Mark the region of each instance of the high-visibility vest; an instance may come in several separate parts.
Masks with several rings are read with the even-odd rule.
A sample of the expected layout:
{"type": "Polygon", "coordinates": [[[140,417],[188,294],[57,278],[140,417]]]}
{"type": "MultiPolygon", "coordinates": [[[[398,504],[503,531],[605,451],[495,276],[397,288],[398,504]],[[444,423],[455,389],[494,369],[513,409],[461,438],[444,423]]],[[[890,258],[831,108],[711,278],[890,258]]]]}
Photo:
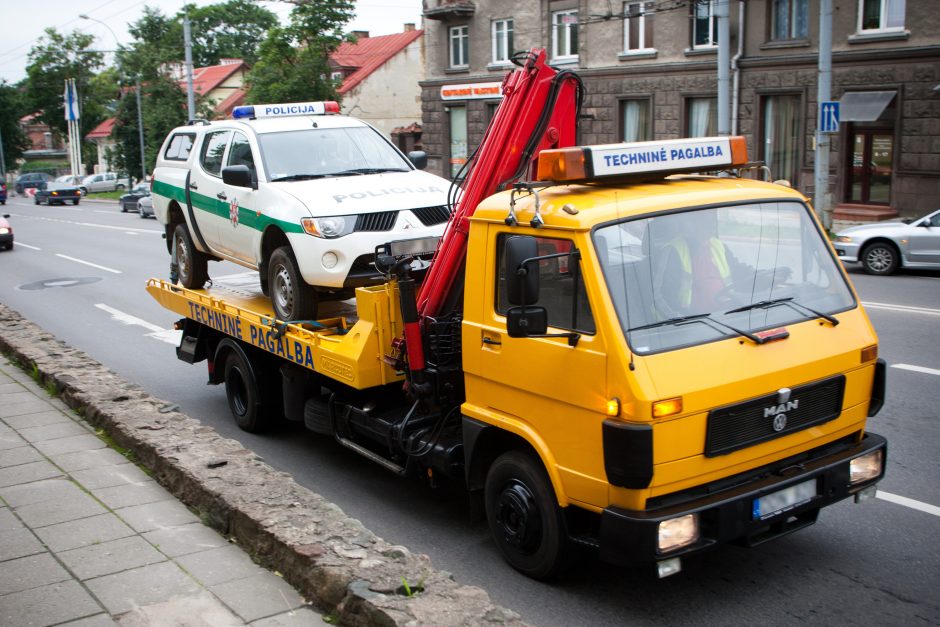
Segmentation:
{"type": "MultiPolygon", "coordinates": [[[[683,272],[681,277],[679,277],[678,298],[680,306],[687,307],[691,306],[692,292],[692,256],[687,241],[681,237],[676,237],[666,245],[673,249],[678,255],[683,272]]],[[[711,258],[723,282],[728,285],[730,277],[730,267],[728,263],[724,244],[715,237],[710,237],[709,243],[711,258]]]]}

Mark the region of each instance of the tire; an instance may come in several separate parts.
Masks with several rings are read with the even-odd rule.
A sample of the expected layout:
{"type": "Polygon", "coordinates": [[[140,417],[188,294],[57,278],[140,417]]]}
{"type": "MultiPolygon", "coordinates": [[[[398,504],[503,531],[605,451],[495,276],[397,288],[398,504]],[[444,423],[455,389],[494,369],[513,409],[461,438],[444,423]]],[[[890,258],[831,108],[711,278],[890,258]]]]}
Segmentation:
{"type": "Polygon", "coordinates": [[[224,382],[226,394],[230,410],[239,428],[250,433],[257,433],[263,431],[266,425],[260,402],[260,395],[254,371],[244,353],[235,343],[231,341],[231,347],[225,352],[224,369],[224,382]]]}
{"type": "Polygon", "coordinates": [[[317,295],[314,289],[304,281],[297,267],[296,258],[289,246],[283,246],[276,249],[271,256],[268,266],[268,280],[270,296],[276,318],[285,321],[315,319],[317,312],[317,295]]]}
{"type": "Polygon", "coordinates": [[[83,186],[79,188],[82,193],[83,196],[87,196],[88,192],[87,188],[83,186]]]}
{"type": "Polygon", "coordinates": [[[34,196],[34,204],[36,205],[40,205],[40,201],[38,197],[36,196],[34,196]]]}
{"type": "Polygon", "coordinates": [[[80,200],[78,199],[72,201],[72,204],[76,206],[80,204],[80,200]]]}
{"type": "Polygon", "coordinates": [[[488,471],[485,484],[486,515],[493,538],[505,560],[518,571],[534,579],[547,580],[557,575],[567,560],[568,542],[564,518],[547,475],[541,463],[533,454],[520,450],[512,450],[497,458],[488,471]]]}
{"type": "Polygon", "coordinates": [[[191,289],[201,289],[208,279],[208,260],[205,254],[196,249],[188,231],[187,225],[183,223],[176,226],[174,233],[176,256],[180,283],[185,287],[191,289]]]}
{"type": "Polygon", "coordinates": [[[128,211],[127,205],[125,202],[121,202],[121,212],[123,213],[127,213],[128,211]]]}
{"type": "Polygon", "coordinates": [[[899,254],[896,248],[889,244],[881,242],[877,242],[866,247],[861,255],[861,259],[864,270],[869,274],[876,275],[889,275],[896,271],[899,264],[899,254]]]}
{"type": "Polygon", "coordinates": [[[116,187],[116,191],[122,191],[125,189],[125,185],[123,184],[117,184],[116,187]]]}

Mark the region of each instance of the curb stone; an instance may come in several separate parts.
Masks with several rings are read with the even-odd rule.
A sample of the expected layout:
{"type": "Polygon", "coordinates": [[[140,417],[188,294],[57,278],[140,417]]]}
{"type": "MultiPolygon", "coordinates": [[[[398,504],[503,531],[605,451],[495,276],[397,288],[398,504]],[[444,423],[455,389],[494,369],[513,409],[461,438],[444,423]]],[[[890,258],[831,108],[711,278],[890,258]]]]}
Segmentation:
{"type": "Polygon", "coordinates": [[[119,446],[131,451],[137,460],[152,472],[154,478],[211,526],[235,541],[263,566],[278,572],[303,595],[343,624],[392,626],[525,625],[517,613],[494,604],[482,588],[458,584],[450,573],[434,569],[429,557],[386,542],[321,496],[297,484],[288,474],[275,470],[247,448],[175,410],[165,413],[168,404],[127,382],[84,353],[61,342],[8,307],[0,303],[0,350],[29,370],[36,372],[41,385],[54,388],[59,397],[95,427],[103,430],[119,446]],[[420,585],[424,590],[408,597],[403,580],[413,589],[420,585]]]}

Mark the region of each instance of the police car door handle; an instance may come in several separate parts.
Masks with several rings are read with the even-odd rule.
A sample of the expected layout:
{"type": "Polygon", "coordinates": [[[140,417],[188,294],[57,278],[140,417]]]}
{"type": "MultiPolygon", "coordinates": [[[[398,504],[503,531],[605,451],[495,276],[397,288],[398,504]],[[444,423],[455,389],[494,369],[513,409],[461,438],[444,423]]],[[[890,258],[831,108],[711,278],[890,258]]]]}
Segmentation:
{"type": "Polygon", "coordinates": [[[198,189],[198,185],[194,182],[190,182],[189,185],[190,189],[196,190],[198,189]]]}
{"type": "Polygon", "coordinates": [[[220,192],[216,194],[217,198],[221,200],[226,200],[227,198],[227,194],[226,196],[225,192],[220,192]]]}

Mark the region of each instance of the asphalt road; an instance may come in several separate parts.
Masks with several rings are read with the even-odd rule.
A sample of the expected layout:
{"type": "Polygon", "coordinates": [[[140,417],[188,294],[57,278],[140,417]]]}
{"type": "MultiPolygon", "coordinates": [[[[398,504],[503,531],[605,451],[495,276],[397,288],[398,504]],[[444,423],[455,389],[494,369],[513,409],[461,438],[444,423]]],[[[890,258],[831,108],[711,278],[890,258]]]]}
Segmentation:
{"type": "MultiPolygon", "coordinates": [[[[223,388],[206,386],[204,365],[191,366],[175,360],[170,328],[176,316],[158,306],[143,289],[147,277],[167,275],[168,258],[158,223],[119,212],[115,204],[84,202],[78,207],[37,207],[22,199],[12,197],[2,212],[11,213],[18,246],[0,254],[0,301],[159,397],[179,404],[183,411],[244,444],[312,490],[326,496],[387,540],[430,555],[437,567],[453,572],[459,581],[484,587],[496,602],[519,611],[525,620],[537,625],[694,624],[927,624],[940,621],[940,403],[940,272],[907,272],[891,277],[872,277],[851,269],[852,278],[880,335],[880,354],[890,363],[887,406],[870,423],[870,429],[889,438],[889,466],[878,498],[858,505],[846,501],[824,511],[815,526],[754,549],[727,547],[684,562],[681,574],[659,581],[644,571],[614,568],[586,557],[562,580],[550,586],[525,579],[502,562],[483,523],[471,524],[461,491],[439,490],[398,478],[327,439],[294,428],[259,437],[238,431],[229,414],[223,388]]],[[[211,276],[244,272],[232,264],[210,264],[211,276]]]]}

